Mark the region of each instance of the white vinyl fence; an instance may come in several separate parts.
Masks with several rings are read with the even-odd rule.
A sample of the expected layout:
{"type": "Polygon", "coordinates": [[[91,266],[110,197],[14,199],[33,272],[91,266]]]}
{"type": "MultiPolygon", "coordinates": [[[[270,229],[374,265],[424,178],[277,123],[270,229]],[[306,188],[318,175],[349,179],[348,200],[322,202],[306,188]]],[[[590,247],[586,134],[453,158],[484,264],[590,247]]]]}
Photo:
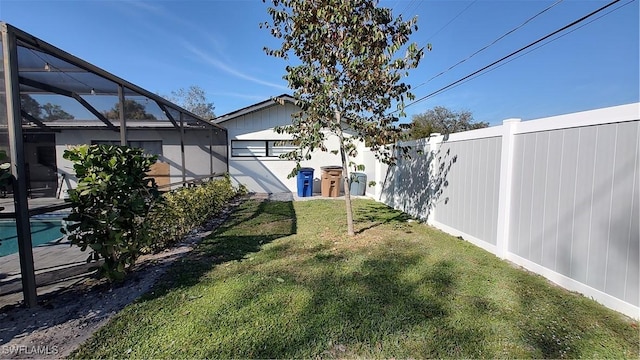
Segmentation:
{"type": "Polygon", "coordinates": [[[368,196],[423,220],[429,224],[537,273],[570,290],[577,291],[611,308],[639,319],[640,194],[640,103],[631,104],[522,122],[518,119],[506,120],[499,126],[408,142],[412,146],[411,159],[402,159],[397,166],[390,168],[376,161],[371,153],[363,154],[368,179],[376,181],[376,186],[367,188],[368,196]]]}

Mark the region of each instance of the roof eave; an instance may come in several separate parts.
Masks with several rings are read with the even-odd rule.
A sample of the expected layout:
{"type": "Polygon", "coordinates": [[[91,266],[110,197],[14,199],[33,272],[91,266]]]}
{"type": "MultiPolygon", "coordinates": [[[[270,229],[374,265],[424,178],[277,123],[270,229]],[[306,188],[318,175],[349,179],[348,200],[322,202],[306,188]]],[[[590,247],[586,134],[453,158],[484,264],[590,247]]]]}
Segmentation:
{"type": "Polygon", "coordinates": [[[279,105],[279,99],[287,103],[295,104],[295,98],[288,94],[282,94],[249,106],[231,112],[215,118],[211,120],[214,124],[218,124],[235,119],[241,116],[256,112],[275,105],[279,105]]]}

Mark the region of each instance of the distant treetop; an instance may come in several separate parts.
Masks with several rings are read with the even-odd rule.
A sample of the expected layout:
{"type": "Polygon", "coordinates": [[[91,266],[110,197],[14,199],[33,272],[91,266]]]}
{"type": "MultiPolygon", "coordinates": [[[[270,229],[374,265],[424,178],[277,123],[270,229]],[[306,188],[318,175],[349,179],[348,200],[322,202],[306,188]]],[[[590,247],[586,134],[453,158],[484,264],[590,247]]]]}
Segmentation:
{"type": "Polygon", "coordinates": [[[200,86],[192,85],[187,89],[181,88],[171,92],[171,96],[163,96],[168,100],[183,107],[185,109],[205,119],[211,119],[215,117],[214,109],[215,109],[213,102],[208,102],[207,99],[206,93],[200,86]]]}
{"type": "Polygon", "coordinates": [[[411,139],[419,139],[428,137],[433,133],[449,134],[453,133],[488,127],[490,123],[484,122],[474,122],[473,116],[470,111],[464,111],[456,112],[442,106],[437,106],[421,114],[413,115],[408,137],[411,139]]]}

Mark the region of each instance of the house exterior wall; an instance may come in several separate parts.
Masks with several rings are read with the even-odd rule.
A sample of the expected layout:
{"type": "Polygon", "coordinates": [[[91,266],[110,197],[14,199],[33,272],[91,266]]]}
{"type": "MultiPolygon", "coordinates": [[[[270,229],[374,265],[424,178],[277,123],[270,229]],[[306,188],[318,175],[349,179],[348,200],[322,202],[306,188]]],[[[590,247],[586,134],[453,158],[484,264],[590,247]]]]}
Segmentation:
{"type": "MultiPolygon", "coordinates": [[[[300,109],[289,102],[282,105],[274,105],[218,124],[227,129],[229,140],[229,172],[231,177],[236,183],[243,184],[252,192],[263,193],[297,192],[297,179],[287,177],[295,166],[295,162],[274,157],[259,156],[255,157],[245,157],[233,156],[231,147],[234,140],[286,140],[292,137],[287,134],[279,134],[275,132],[274,127],[286,125],[291,123],[291,115],[300,109]]],[[[340,156],[329,152],[315,151],[311,160],[301,162],[301,167],[309,167],[314,169],[314,193],[320,193],[321,166],[341,166],[340,156]]],[[[326,145],[329,150],[337,150],[339,143],[338,138],[333,135],[327,135],[326,145]]],[[[355,158],[354,162],[358,162],[360,158],[355,158]]]]}
{"type": "Polygon", "coordinates": [[[373,177],[383,180],[381,186],[367,193],[388,205],[425,220],[429,224],[537,273],[568,289],[580,292],[612,308],[635,318],[640,314],[640,103],[612,107],[522,122],[518,119],[505,120],[501,126],[453,134],[447,138],[436,136],[411,143],[414,147],[411,160],[403,160],[394,168],[375,163],[373,177]]]}
{"type": "MultiPolygon", "coordinates": [[[[200,130],[186,129],[184,139],[186,180],[209,175],[212,173],[221,174],[227,171],[226,157],[226,136],[222,130],[200,130]],[[213,139],[212,155],[209,150],[210,135],[213,139]]],[[[63,158],[64,151],[68,148],[75,145],[90,144],[94,141],[119,141],[119,133],[107,130],[83,129],[72,129],[56,132],[56,159],[59,174],[64,175],[61,197],[66,197],[67,190],[75,187],[77,182],[72,162],[63,158]]],[[[158,157],[160,161],[168,163],[170,171],[170,183],[182,182],[182,161],[180,139],[180,133],[174,129],[129,129],[127,135],[129,141],[162,141],[162,156],[158,157]]]]}

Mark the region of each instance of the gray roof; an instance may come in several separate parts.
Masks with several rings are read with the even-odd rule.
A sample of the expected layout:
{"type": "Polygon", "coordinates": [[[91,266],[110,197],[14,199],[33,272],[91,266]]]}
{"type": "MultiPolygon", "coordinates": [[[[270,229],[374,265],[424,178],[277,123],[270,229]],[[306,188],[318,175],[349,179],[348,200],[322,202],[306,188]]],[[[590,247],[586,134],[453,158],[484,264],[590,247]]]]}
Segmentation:
{"type": "Polygon", "coordinates": [[[281,102],[295,104],[295,99],[293,96],[286,94],[282,94],[252,105],[239,109],[215,118],[211,121],[215,124],[219,124],[227,121],[232,120],[241,116],[261,110],[272,106],[277,105],[281,102]]]}

